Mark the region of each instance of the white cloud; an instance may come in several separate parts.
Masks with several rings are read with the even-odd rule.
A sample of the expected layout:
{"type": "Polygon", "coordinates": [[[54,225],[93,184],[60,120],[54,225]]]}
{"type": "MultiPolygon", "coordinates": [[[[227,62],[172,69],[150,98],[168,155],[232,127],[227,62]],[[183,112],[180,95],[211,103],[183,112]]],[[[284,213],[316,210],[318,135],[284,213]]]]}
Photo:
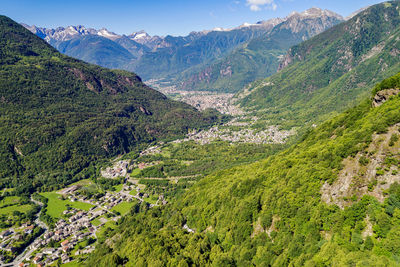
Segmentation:
{"type": "Polygon", "coordinates": [[[250,10],[255,11],[259,11],[261,10],[263,6],[265,6],[270,9],[275,10],[277,9],[277,5],[275,4],[274,0],[246,0],[246,5],[250,7],[250,10]]]}

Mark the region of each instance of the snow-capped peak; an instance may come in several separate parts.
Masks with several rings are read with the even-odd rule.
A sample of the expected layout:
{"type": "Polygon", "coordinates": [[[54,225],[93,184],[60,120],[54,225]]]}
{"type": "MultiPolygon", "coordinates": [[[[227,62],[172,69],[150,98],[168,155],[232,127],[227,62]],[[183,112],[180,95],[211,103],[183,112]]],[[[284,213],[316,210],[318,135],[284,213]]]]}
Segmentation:
{"type": "Polygon", "coordinates": [[[228,31],[228,30],[221,27],[217,27],[212,30],[213,31],[228,31]]]}
{"type": "Polygon", "coordinates": [[[129,35],[130,38],[136,41],[136,40],[140,40],[147,39],[151,38],[149,34],[148,34],[144,31],[142,29],[142,31],[131,33],[133,34],[129,35]]]}
{"type": "Polygon", "coordinates": [[[113,32],[108,31],[106,28],[104,28],[100,29],[97,33],[97,35],[113,40],[120,38],[121,37],[117,34],[116,34],[113,32]]]}
{"type": "Polygon", "coordinates": [[[336,13],[329,10],[324,10],[320,8],[315,7],[308,9],[300,13],[295,11],[291,12],[288,17],[285,18],[288,19],[296,16],[308,18],[313,18],[320,17],[324,16],[335,17],[339,19],[343,20],[343,17],[340,15],[336,13]]]}

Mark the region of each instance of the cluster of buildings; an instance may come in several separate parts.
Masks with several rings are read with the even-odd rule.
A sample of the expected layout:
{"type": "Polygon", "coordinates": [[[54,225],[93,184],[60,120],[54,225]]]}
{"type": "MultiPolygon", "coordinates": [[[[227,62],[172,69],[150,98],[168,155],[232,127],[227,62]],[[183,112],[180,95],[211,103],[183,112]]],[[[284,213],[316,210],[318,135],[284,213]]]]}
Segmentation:
{"type": "MultiPolygon", "coordinates": [[[[70,216],[67,220],[61,219],[56,223],[54,228],[50,231],[46,231],[42,237],[38,238],[30,245],[30,249],[38,251],[42,248],[44,248],[41,252],[25,259],[27,261],[36,264],[42,263],[45,264],[50,264],[61,259],[61,263],[66,263],[71,260],[69,253],[77,244],[85,239],[92,237],[96,237],[95,233],[100,226],[93,226],[90,221],[105,213],[107,211],[95,211],[95,209],[87,212],[85,211],[79,211],[75,209],[71,209],[74,215],[70,216]],[[56,247],[57,248],[48,247],[52,240],[53,244],[60,242],[60,246],[56,247]]],[[[87,251],[89,248],[85,248],[87,251]]]]}
{"type": "Polygon", "coordinates": [[[101,170],[101,175],[106,178],[111,178],[109,179],[120,177],[126,177],[126,176],[128,172],[128,162],[126,161],[117,161],[112,167],[108,167],[104,169],[101,170]]]}
{"type": "Polygon", "coordinates": [[[103,206],[105,209],[110,210],[115,206],[122,202],[128,202],[132,201],[133,197],[127,193],[119,192],[115,194],[112,194],[107,192],[104,196],[100,198],[96,204],[103,206]]]}
{"type": "Polygon", "coordinates": [[[284,143],[286,139],[290,136],[294,134],[294,130],[287,131],[283,130],[279,130],[278,126],[270,126],[265,130],[260,131],[256,131],[252,129],[242,129],[235,131],[228,128],[223,128],[221,129],[217,126],[216,126],[206,131],[202,131],[189,134],[182,142],[192,140],[201,144],[207,144],[215,140],[220,140],[227,141],[235,143],[243,143],[266,144],[280,144],[284,143]]]}
{"type": "MultiPolygon", "coordinates": [[[[72,200],[89,203],[95,205],[88,211],[78,210],[74,208],[63,211],[64,217],[69,217],[64,219],[60,219],[55,225],[54,229],[45,232],[41,237],[36,239],[30,246],[30,249],[40,252],[25,259],[25,261],[35,264],[49,265],[61,260],[61,263],[67,263],[72,260],[71,252],[78,243],[86,239],[92,238],[96,238],[96,231],[103,227],[108,220],[104,215],[108,214],[115,221],[120,218],[110,210],[121,202],[132,201],[133,197],[124,191],[115,193],[111,193],[107,192],[104,196],[98,199],[88,199],[77,192],[75,188],[68,187],[62,191],[69,194],[68,198],[72,200]],[[95,226],[90,222],[99,217],[99,225],[95,226]],[[53,242],[61,244],[55,248],[50,247],[53,242]]],[[[74,252],[74,256],[91,253],[95,247],[90,245],[74,252]]],[[[123,189],[130,190],[129,186],[125,185],[123,189]]]]}
{"type": "MultiPolygon", "coordinates": [[[[56,265],[60,263],[64,264],[74,260],[74,256],[84,255],[90,253],[94,250],[94,245],[89,245],[77,250],[77,245],[86,240],[92,238],[96,239],[96,232],[104,226],[110,220],[116,221],[121,217],[111,209],[123,202],[130,202],[135,198],[142,202],[144,198],[150,197],[149,195],[141,191],[137,186],[125,184],[120,192],[106,192],[101,198],[92,198],[81,194],[79,190],[81,186],[77,185],[73,185],[58,192],[73,202],[77,201],[87,203],[94,205],[91,209],[85,211],[74,208],[69,208],[63,212],[63,219],[58,220],[53,229],[48,229],[40,236],[33,241],[24,253],[14,260],[21,266],[30,266],[34,264],[38,266],[56,265]],[[137,194],[133,196],[130,193],[136,188],[137,194]],[[94,219],[97,219],[97,223],[92,224],[94,219]]],[[[31,234],[35,225],[25,225],[17,231],[13,229],[9,229],[0,233],[0,242],[3,238],[0,249],[8,250],[12,250],[10,240],[19,240],[23,238],[23,234],[31,234]]],[[[118,161],[111,167],[109,167],[102,171],[102,175],[107,178],[126,177],[129,166],[128,161],[118,161]]],[[[141,156],[160,153],[160,147],[152,147],[143,152],[141,156]]],[[[160,195],[157,203],[149,206],[164,205],[168,202],[160,195]]],[[[144,168],[149,166],[138,166],[144,168]]]]}
{"type": "Polygon", "coordinates": [[[225,93],[218,93],[207,91],[176,91],[180,94],[181,98],[180,100],[195,107],[200,110],[204,110],[210,108],[215,109],[224,114],[240,115],[244,113],[236,106],[230,103],[232,98],[235,94],[225,93]]]}
{"type": "MultiPolygon", "coordinates": [[[[152,155],[161,153],[161,150],[159,146],[154,146],[147,148],[147,149],[140,152],[140,156],[152,155]]],[[[160,142],[160,144],[163,144],[163,142],[160,142]]]]}
{"type": "MultiPolygon", "coordinates": [[[[7,229],[0,233],[0,251],[14,254],[18,249],[16,243],[20,243],[23,242],[28,239],[28,237],[33,231],[36,226],[36,225],[28,223],[24,223],[21,227],[17,228],[11,228],[7,229]]],[[[2,262],[6,259],[5,258],[4,256],[0,254],[0,266],[2,266],[2,262]]]]}

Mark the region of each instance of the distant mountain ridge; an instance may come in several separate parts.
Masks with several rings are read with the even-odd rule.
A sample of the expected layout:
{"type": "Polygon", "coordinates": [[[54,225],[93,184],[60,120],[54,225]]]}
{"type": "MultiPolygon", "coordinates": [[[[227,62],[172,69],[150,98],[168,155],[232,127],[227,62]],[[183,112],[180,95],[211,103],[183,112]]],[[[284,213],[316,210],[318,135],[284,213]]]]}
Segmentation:
{"type": "Polygon", "coordinates": [[[249,83],[261,78],[267,77],[275,73],[278,69],[279,64],[282,58],[290,47],[308,39],[344,21],[343,17],[333,12],[316,8],[312,8],[301,13],[293,12],[284,19],[280,19],[279,21],[269,32],[251,40],[228,55],[197,72],[190,70],[185,71],[173,81],[177,87],[186,90],[209,90],[233,92],[237,92],[249,83]]]}
{"type": "Polygon", "coordinates": [[[261,21],[254,24],[246,23],[235,28],[229,29],[216,28],[212,30],[207,30],[196,32],[192,32],[186,36],[173,36],[169,35],[165,36],[159,36],[157,35],[151,36],[143,30],[127,35],[120,35],[103,28],[98,30],[93,28],[87,28],[82,25],[73,25],[65,27],[59,27],[55,29],[40,27],[33,25],[32,26],[22,23],[20,24],[22,25],[33,33],[50,43],[56,41],[65,41],[84,36],[91,35],[97,35],[114,41],[121,38],[126,37],[133,41],[146,46],[151,49],[157,49],[171,46],[171,43],[167,41],[170,40],[177,39],[190,41],[197,38],[212,32],[226,32],[245,28],[262,27],[269,27],[270,24],[275,25],[281,22],[282,20],[278,18],[265,21],[261,21]]]}
{"type": "MultiPolygon", "coordinates": [[[[60,27],[56,29],[48,29],[25,25],[30,31],[42,38],[63,53],[86,61],[106,67],[124,69],[137,72],[144,80],[167,78],[171,80],[182,82],[182,80],[223,58],[254,39],[268,36],[276,26],[288,21],[299,19],[314,19],[329,17],[334,23],[322,21],[313,31],[317,33],[338,22],[343,21],[343,17],[331,11],[313,8],[301,13],[294,12],[285,18],[277,18],[258,22],[253,24],[245,23],[237,27],[230,29],[217,28],[198,32],[193,32],[186,36],[181,37],[169,36],[162,37],[158,36],[151,36],[143,31],[135,32],[129,35],[119,35],[104,29],[99,30],[78,26],[60,27]],[[184,70],[186,74],[182,76],[184,70]]],[[[288,25],[288,29],[292,29],[295,34],[298,30],[296,25],[288,25]]],[[[308,35],[301,37],[308,39],[308,35]]]]}

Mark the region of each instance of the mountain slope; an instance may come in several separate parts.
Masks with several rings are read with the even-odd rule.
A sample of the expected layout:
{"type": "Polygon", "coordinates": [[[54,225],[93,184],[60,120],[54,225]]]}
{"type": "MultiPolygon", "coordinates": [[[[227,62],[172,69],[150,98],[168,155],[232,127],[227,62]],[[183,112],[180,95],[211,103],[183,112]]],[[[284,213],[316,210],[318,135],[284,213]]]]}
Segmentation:
{"type": "MultiPolygon", "coordinates": [[[[136,58],[132,53],[116,42],[100,36],[90,35],[76,38],[61,42],[53,41],[49,43],[62,53],[75,58],[98,65],[110,68],[121,68],[121,66],[128,64],[136,58]]],[[[139,53],[140,49],[134,49],[130,43],[129,49],[139,53]]]]}
{"type": "Polygon", "coordinates": [[[317,36],[290,49],[289,53],[282,63],[281,71],[267,79],[256,82],[239,95],[239,105],[250,110],[257,111],[273,123],[283,124],[288,127],[295,126],[300,126],[306,123],[313,123],[327,117],[328,113],[341,111],[359,101],[359,98],[365,96],[373,84],[396,73],[400,70],[400,34],[399,29],[400,19],[398,11],[399,3],[395,1],[373,6],[344,23],[336,26],[317,36]]]}
{"type": "Polygon", "coordinates": [[[189,105],[169,100],[165,96],[143,84],[137,75],[123,71],[113,71],[84,63],[62,55],[42,40],[8,18],[1,15],[0,20],[0,149],[0,184],[16,187],[20,190],[30,190],[34,187],[42,187],[48,189],[53,185],[60,186],[73,180],[94,174],[93,166],[99,160],[136,149],[140,144],[184,134],[191,128],[203,127],[215,121],[217,117],[215,113],[202,114],[189,105]]]}
{"type": "Polygon", "coordinates": [[[127,50],[136,58],[138,58],[144,54],[150,51],[150,48],[131,39],[126,36],[122,36],[122,37],[115,39],[114,41],[123,47],[127,50]]]}
{"type": "Polygon", "coordinates": [[[400,112],[400,74],[379,84],[374,90],[374,98],[365,99],[361,104],[330,120],[306,134],[301,142],[284,151],[261,162],[216,173],[200,181],[175,203],[161,208],[155,207],[148,210],[144,207],[136,207],[131,213],[90,258],[89,265],[133,266],[154,265],[186,266],[191,265],[209,266],[395,266],[399,266],[400,222],[399,148],[400,112]],[[348,191],[350,195],[338,194],[337,186],[348,191]],[[342,184],[336,184],[347,178],[347,188],[342,184]],[[356,168],[359,172],[348,172],[349,168],[356,168]],[[193,233],[184,229],[192,229],[193,233]]]}
{"type": "MultiPolygon", "coordinates": [[[[174,45],[158,49],[155,51],[144,55],[136,62],[128,68],[137,72],[145,79],[160,78],[170,75],[174,75],[189,68],[207,63],[220,57],[227,54],[239,45],[243,44],[255,37],[257,37],[269,30],[270,26],[266,25],[264,26],[240,28],[228,31],[213,31],[203,34],[198,35],[195,39],[189,42],[178,42],[174,44],[170,41],[166,40],[174,45]]],[[[177,37],[168,37],[174,40],[178,40],[177,37]]]]}
{"type": "Polygon", "coordinates": [[[343,21],[342,17],[330,11],[313,8],[300,13],[294,12],[277,25],[269,32],[257,38],[251,40],[241,48],[237,49],[221,60],[212,64],[198,73],[193,74],[193,70],[185,71],[181,76],[177,78],[177,83],[182,83],[177,87],[186,90],[211,90],[237,92],[249,83],[259,79],[267,77],[275,73],[278,69],[279,63],[281,59],[290,47],[310,38],[311,37],[322,32],[343,21]]]}

